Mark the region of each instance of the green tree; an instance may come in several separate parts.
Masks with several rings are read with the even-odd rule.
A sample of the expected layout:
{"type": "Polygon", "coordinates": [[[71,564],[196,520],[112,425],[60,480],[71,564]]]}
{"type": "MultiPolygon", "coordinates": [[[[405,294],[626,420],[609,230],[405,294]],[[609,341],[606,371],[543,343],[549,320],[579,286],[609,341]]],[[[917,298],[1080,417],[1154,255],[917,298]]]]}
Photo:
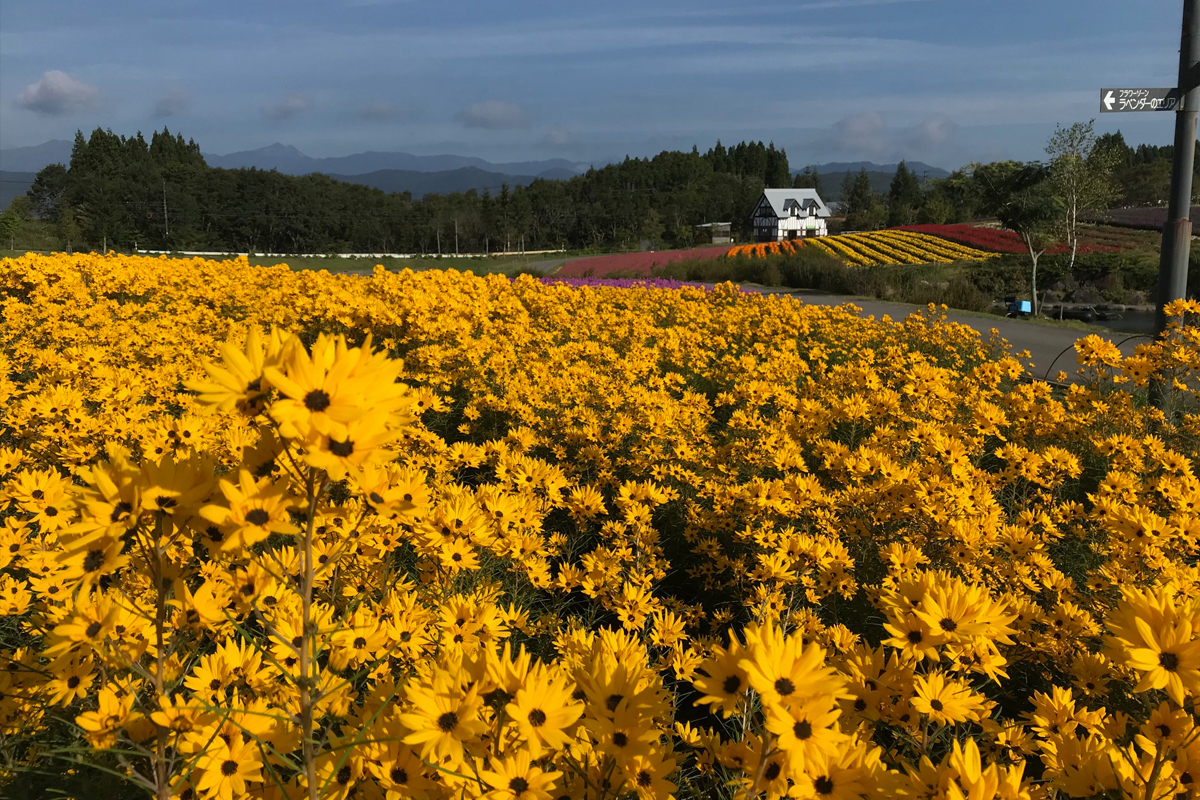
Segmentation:
{"type": "Polygon", "coordinates": [[[905,162],[901,160],[891,183],[888,196],[888,225],[893,226],[911,224],[916,210],[921,204],[921,187],[916,175],[908,169],[905,162]]]}
{"type": "Polygon", "coordinates": [[[814,189],[820,195],[822,191],[821,179],[815,168],[811,166],[806,166],[802,172],[796,174],[792,184],[792,188],[809,188],[814,189]]]}
{"type": "Polygon", "coordinates": [[[1114,167],[1123,154],[1112,140],[1099,147],[1094,130],[1094,119],[1085,123],[1075,123],[1065,128],[1057,126],[1045,149],[1050,158],[1049,177],[1051,187],[1059,199],[1061,214],[1058,227],[1070,253],[1068,270],[1073,268],[1079,242],[1080,219],[1089,213],[1106,209],[1118,193],[1113,175],[1114,167]]]}
{"type": "Polygon", "coordinates": [[[1037,287],[1038,259],[1054,241],[1054,234],[1060,221],[1061,203],[1054,191],[1047,168],[1040,163],[996,162],[988,165],[972,165],[973,172],[985,192],[984,199],[985,207],[997,217],[1003,227],[1016,233],[1027,247],[1031,262],[1030,281],[1032,313],[1036,315],[1039,310],[1037,287]]]}
{"type": "Polygon", "coordinates": [[[20,216],[9,206],[0,216],[0,245],[7,244],[9,248],[15,250],[15,238],[20,231],[22,220],[20,216]]]}
{"type": "Polygon", "coordinates": [[[856,174],[847,174],[843,182],[842,193],[842,208],[846,218],[846,227],[850,230],[871,230],[879,228],[886,222],[887,214],[871,187],[870,178],[866,170],[862,169],[856,174]]]}
{"type": "Polygon", "coordinates": [[[917,211],[916,220],[918,224],[944,224],[950,221],[955,215],[955,208],[942,194],[932,194],[926,198],[917,211]]]}
{"type": "Polygon", "coordinates": [[[27,194],[30,199],[34,212],[39,219],[56,223],[60,214],[63,198],[68,186],[67,167],[62,164],[50,164],[39,171],[27,194]]]}
{"type": "Polygon", "coordinates": [[[655,209],[651,208],[647,212],[641,224],[639,233],[641,238],[648,241],[651,247],[657,248],[661,246],[666,227],[660,215],[655,209]]]}
{"type": "Polygon", "coordinates": [[[792,178],[786,152],[782,149],[777,150],[771,141],[766,152],[766,164],[763,179],[768,188],[789,188],[792,184],[792,178]]]}
{"type": "Polygon", "coordinates": [[[78,221],[78,214],[75,209],[70,206],[63,206],[59,213],[57,223],[57,232],[66,252],[73,252],[73,247],[82,240],[82,230],[78,221]]]}

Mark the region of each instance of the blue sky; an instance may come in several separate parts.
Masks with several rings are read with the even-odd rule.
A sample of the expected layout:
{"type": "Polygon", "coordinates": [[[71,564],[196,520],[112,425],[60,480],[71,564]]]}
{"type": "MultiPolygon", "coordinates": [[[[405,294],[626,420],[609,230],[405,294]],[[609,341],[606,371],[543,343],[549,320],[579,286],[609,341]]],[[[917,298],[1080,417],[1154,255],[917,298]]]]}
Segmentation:
{"type": "Polygon", "coordinates": [[[1098,131],[1122,129],[1128,141],[1167,144],[1172,139],[1172,114],[1098,115],[1100,86],[1173,86],[1178,55],[1181,0],[794,0],[790,2],[491,0],[408,0],[154,0],[5,0],[0,7],[0,148],[31,145],[101,126],[126,134],[167,126],[197,140],[206,152],[225,153],[283,141],[317,157],[373,150],[476,155],[496,161],[557,156],[588,162],[745,139],[771,140],[787,149],[792,166],[839,160],[919,160],[951,169],[971,160],[1039,158],[1054,125],[1096,118],[1098,131]]]}

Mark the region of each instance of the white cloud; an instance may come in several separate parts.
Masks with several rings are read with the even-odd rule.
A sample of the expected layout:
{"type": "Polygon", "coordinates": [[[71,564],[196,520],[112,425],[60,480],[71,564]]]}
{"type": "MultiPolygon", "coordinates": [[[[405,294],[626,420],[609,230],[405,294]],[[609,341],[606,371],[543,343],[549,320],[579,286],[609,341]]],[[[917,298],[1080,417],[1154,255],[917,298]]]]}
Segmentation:
{"type": "Polygon", "coordinates": [[[880,154],[888,147],[887,127],[882,116],[874,110],[844,117],[833,124],[831,133],[833,143],[846,151],[873,154],[880,154]]]}
{"type": "Polygon", "coordinates": [[[945,116],[933,116],[926,119],[907,130],[904,137],[904,143],[916,150],[925,151],[943,145],[955,135],[958,129],[957,124],[945,116]]]}
{"type": "Polygon", "coordinates": [[[886,162],[904,159],[936,159],[955,143],[960,126],[944,115],[932,115],[910,126],[893,128],[888,126],[883,114],[876,109],[844,116],[816,137],[814,145],[822,151],[840,156],[886,162]]]}
{"type": "Polygon", "coordinates": [[[190,99],[181,89],[174,87],[169,89],[155,101],[152,111],[153,116],[157,118],[163,118],[186,112],[190,107],[190,99]]]}
{"type": "Polygon", "coordinates": [[[51,70],[44,73],[39,80],[26,86],[19,94],[16,101],[18,106],[40,114],[57,115],[93,107],[99,99],[99,91],[94,87],[83,83],[58,70],[51,70]]]}
{"type": "Polygon", "coordinates": [[[260,112],[267,118],[274,121],[282,121],[307,111],[313,107],[312,99],[306,95],[293,94],[285,97],[277,103],[260,106],[260,112]]]}
{"type": "Polygon", "coordinates": [[[529,127],[528,114],[517,104],[492,100],[473,104],[456,113],[455,120],[464,126],[470,128],[497,129],[513,129],[529,127]]]}

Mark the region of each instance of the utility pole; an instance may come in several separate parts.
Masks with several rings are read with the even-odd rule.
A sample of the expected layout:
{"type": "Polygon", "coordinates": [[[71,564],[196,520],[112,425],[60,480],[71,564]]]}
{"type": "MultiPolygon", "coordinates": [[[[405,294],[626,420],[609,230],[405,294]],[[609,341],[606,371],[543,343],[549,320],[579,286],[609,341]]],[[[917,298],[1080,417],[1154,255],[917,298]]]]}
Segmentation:
{"type": "Polygon", "coordinates": [[[1161,337],[1166,328],[1165,306],[1171,302],[1185,297],[1191,238],[1191,196],[1197,126],[1197,113],[1200,107],[1200,0],[1184,0],[1180,53],[1177,85],[1182,95],[1176,113],[1172,174],[1168,215],[1162,234],[1156,317],[1156,334],[1161,337]]]}

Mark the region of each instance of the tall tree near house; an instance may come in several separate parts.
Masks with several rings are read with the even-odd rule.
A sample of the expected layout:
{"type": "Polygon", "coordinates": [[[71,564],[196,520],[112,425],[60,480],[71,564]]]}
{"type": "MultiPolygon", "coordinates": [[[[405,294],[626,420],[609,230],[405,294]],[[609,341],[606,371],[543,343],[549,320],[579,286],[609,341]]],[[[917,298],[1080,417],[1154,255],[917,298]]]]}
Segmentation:
{"type": "Polygon", "coordinates": [[[1031,262],[1030,283],[1032,312],[1036,315],[1039,309],[1037,282],[1038,259],[1053,242],[1061,220],[1062,208],[1061,199],[1055,194],[1047,167],[1039,163],[996,162],[984,165],[971,165],[973,176],[982,188],[984,205],[1000,222],[1003,227],[1016,233],[1027,247],[1031,262]]]}
{"type": "Polygon", "coordinates": [[[842,205],[846,218],[846,227],[851,230],[871,230],[882,226],[886,221],[886,211],[878,202],[870,183],[870,177],[864,168],[856,174],[848,172],[844,179],[842,190],[842,205]]]}
{"type": "Polygon", "coordinates": [[[1059,229],[1069,249],[1069,269],[1073,269],[1078,246],[1080,219],[1089,212],[1105,210],[1118,194],[1113,177],[1114,167],[1123,154],[1111,139],[1105,142],[1106,146],[1099,146],[1094,131],[1094,119],[1084,123],[1075,123],[1065,128],[1057,126],[1046,147],[1046,152],[1050,157],[1049,178],[1052,189],[1061,201],[1059,229]]]}
{"type": "Polygon", "coordinates": [[[814,189],[820,195],[822,192],[822,188],[820,176],[814,167],[808,165],[804,170],[795,175],[792,185],[793,188],[809,188],[814,189]]]}
{"type": "Polygon", "coordinates": [[[920,183],[915,173],[908,169],[906,163],[901,161],[891,182],[888,198],[888,225],[893,226],[910,224],[913,220],[916,210],[921,204],[922,196],[920,183]]]}

